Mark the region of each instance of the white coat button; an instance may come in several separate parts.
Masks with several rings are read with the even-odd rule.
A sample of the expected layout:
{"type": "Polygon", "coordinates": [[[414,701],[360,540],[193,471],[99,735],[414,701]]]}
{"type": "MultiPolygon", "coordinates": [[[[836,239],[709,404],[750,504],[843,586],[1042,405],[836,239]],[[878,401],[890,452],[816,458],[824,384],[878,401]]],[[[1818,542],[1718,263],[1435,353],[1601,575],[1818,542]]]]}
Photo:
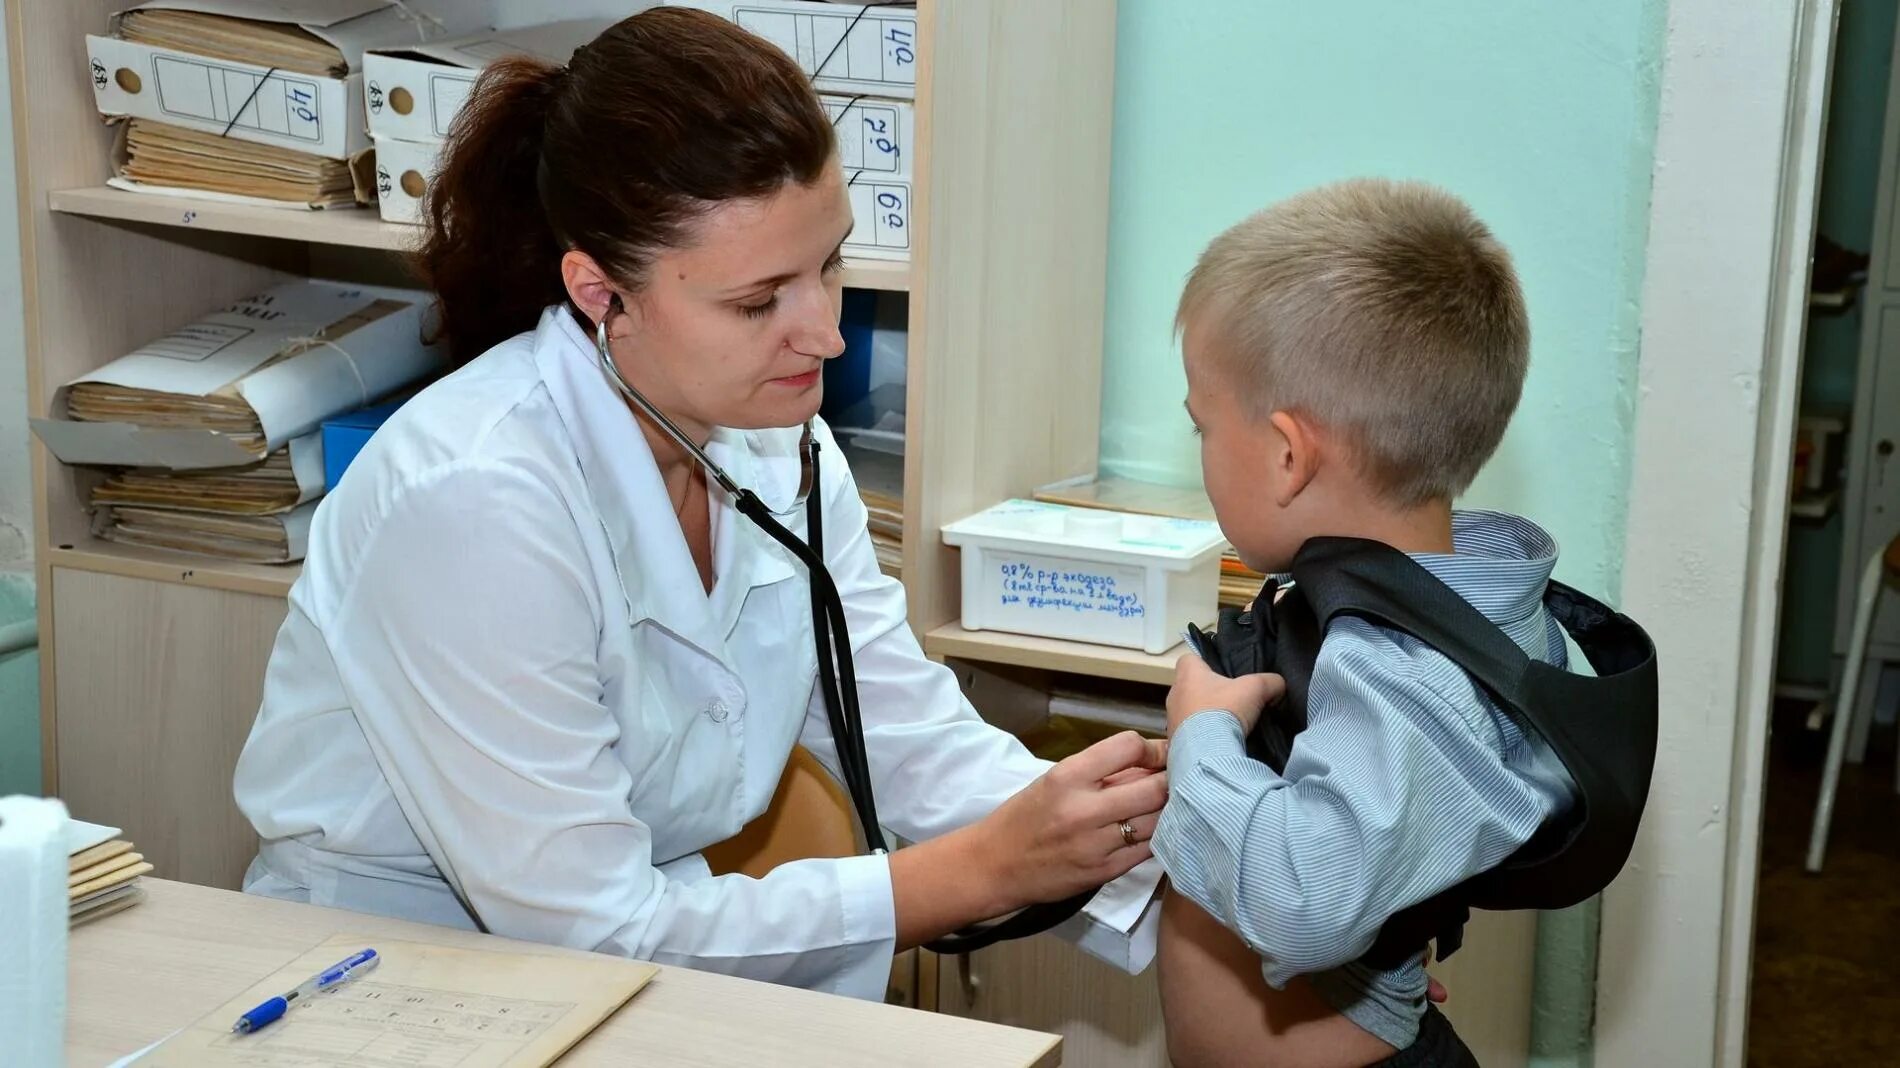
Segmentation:
{"type": "Polygon", "coordinates": [[[705,713],[715,722],[723,722],[727,719],[729,712],[729,707],[723,699],[714,699],[705,706],[705,713]]]}

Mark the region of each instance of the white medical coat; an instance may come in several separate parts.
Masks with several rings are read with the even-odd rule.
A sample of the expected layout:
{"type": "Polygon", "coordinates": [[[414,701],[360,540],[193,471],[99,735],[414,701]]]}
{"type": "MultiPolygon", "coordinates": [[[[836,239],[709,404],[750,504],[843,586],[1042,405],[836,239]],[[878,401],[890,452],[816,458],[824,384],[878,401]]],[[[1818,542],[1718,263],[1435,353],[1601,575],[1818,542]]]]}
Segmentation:
{"type": "MultiPolygon", "coordinates": [[[[642,432],[595,362],[593,343],[563,307],[553,307],[533,331],[506,342],[416,396],[379,430],[314,517],[306,560],[269,663],[261,709],[236,768],[235,799],[264,841],[244,885],[251,892],[456,926],[473,926],[468,908],[494,933],[869,998],[882,997],[895,940],[887,858],[812,859],[783,865],[760,879],[711,875],[698,851],[730,837],[766,809],[794,744],[804,744],[836,772],[835,748],[817,688],[808,585],[801,565],[713,491],[714,590],[705,592],[642,432]]],[[[819,427],[825,556],[846,606],[880,822],[907,840],[924,840],[978,820],[1047,769],[1012,736],[979,720],[948,670],[925,659],[906,623],[904,590],[878,570],[857,488],[831,437],[819,427]]],[[[717,431],[707,452],[804,537],[795,430],[717,431]]],[[[1063,932],[1097,955],[1136,971],[1152,956],[1152,919],[1137,925],[1159,877],[1152,860],[1108,888],[1063,932]]]]}

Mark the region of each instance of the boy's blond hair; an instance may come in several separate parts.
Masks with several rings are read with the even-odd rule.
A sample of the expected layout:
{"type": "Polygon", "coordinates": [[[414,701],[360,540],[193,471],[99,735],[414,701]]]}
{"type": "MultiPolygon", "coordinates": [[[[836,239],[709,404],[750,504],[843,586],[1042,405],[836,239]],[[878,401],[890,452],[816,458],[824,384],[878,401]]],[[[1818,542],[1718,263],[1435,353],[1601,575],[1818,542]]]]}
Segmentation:
{"type": "Polygon", "coordinates": [[[1225,380],[1260,417],[1277,410],[1298,411],[1345,435],[1357,463],[1392,502],[1406,506],[1453,497],[1466,489],[1499,444],[1517,403],[1528,363],[1529,327],[1521,291],[1507,252],[1460,199],[1423,183],[1360,179],[1323,186],[1271,206],[1225,231],[1207,247],[1188,280],[1179,305],[1176,329],[1202,332],[1225,380]]]}

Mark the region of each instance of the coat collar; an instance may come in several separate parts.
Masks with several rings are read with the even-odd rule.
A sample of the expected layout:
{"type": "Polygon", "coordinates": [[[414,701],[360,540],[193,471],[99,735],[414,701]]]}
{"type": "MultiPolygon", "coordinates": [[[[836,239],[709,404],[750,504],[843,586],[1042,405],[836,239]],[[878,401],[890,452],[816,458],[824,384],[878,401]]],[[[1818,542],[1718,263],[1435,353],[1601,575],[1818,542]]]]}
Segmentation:
{"type": "MultiPolygon", "coordinates": [[[[651,620],[718,659],[726,660],[726,643],[750,589],[792,578],[798,567],[794,558],[736,510],[717,485],[712,486],[715,587],[707,595],[674,515],[651,449],[633,414],[597,362],[595,345],[563,304],[546,308],[534,337],[535,362],[564,425],[610,545],[631,623],[651,620]]],[[[719,427],[705,450],[741,486],[751,487],[770,507],[788,509],[798,481],[797,430],[737,431],[719,427]]],[[[780,518],[803,537],[804,517],[801,513],[780,518]]]]}

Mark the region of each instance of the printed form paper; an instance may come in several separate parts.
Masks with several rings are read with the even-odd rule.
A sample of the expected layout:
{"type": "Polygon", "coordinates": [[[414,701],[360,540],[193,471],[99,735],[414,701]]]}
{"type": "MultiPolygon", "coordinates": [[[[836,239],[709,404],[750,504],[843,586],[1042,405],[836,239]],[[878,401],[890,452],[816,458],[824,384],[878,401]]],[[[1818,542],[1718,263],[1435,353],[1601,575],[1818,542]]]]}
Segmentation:
{"type": "Polygon", "coordinates": [[[495,952],[343,935],[325,942],[133,1062],[140,1066],[319,1068],[348,1065],[381,1068],[537,1068],[551,1063],[631,998],[659,970],[651,964],[613,958],[495,952]],[[377,968],[294,1005],[281,1019],[251,1034],[233,1034],[231,1025],[248,1010],[295,987],[366,946],[382,958],[377,968]]]}

